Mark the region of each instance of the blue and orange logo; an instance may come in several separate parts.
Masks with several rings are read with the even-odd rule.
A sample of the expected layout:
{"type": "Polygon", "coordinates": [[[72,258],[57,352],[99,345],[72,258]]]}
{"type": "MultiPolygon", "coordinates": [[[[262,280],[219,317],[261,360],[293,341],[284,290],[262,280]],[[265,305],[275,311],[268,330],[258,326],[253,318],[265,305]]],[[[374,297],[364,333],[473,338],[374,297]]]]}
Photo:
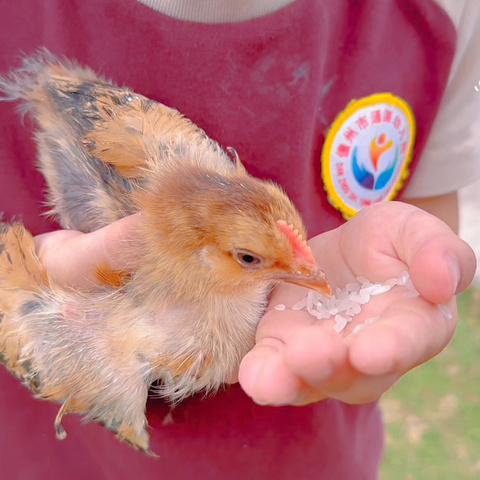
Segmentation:
{"type": "Polygon", "coordinates": [[[328,134],[322,152],[322,176],[330,203],[342,212],[345,218],[349,218],[366,206],[385,200],[393,200],[408,176],[408,168],[411,158],[415,136],[415,120],[410,107],[400,98],[388,93],[374,95],[351,102],[343,112],[337,117],[328,134]]]}
{"type": "Polygon", "coordinates": [[[379,190],[385,187],[392,177],[399,158],[399,151],[398,146],[394,146],[393,140],[387,138],[387,134],[383,133],[371,140],[369,151],[368,163],[365,167],[359,163],[358,154],[358,146],[354,147],[352,155],[352,171],[357,182],[365,188],[373,190],[379,190]],[[380,169],[380,158],[392,149],[396,152],[385,168],[380,169]]]}

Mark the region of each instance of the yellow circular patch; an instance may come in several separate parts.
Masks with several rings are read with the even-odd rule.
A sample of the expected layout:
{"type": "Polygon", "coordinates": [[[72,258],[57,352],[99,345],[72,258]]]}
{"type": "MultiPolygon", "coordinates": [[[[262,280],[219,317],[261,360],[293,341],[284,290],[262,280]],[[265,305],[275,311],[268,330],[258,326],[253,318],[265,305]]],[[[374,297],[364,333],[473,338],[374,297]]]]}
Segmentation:
{"type": "Polygon", "coordinates": [[[340,113],[333,123],[326,138],[321,157],[322,167],[322,177],[329,201],[334,207],[341,211],[346,219],[350,218],[363,208],[372,204],[387,200],[393,200],[408,176],[416,132],[414,115],[409,105],[402,99],[390,93],[381,93],[351,101],[344,111],[340,113]]]}

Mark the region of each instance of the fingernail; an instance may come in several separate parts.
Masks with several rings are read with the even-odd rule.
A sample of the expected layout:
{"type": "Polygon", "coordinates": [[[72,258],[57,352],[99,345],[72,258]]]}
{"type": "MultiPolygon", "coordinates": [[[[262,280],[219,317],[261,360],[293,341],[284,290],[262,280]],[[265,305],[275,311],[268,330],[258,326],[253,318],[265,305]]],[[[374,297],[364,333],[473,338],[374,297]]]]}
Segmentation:
{"type": "Polygon", "coordinates": [[[448,260],[449,266],[450,271],[453,282],[453,291],[452,295],[456,295],[458,286],[459,284],[460,276],[460,272],[458,263],[454,257],[450,256],[448,256],[448,260]]]}

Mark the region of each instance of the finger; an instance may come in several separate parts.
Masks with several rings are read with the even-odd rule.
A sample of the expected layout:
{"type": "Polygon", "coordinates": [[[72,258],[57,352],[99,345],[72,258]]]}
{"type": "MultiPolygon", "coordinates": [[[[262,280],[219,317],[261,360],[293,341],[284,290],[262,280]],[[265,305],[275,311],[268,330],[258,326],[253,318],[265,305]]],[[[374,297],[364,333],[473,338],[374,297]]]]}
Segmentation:
{"type": "Polygon", "coordinates": [[[271,310],[267,311],[260,321],[256,333],[256,343],[269,338],[277,339],[283,343],[285,343],[290,335],[302,326],[308,326],[314,324],[318,319],[304,311],[296,311],[289,309],[283,311],[271,310]]]}
{"type": "Polygon", "coordinates": [[[476,258],[471,248],[464,242],[456,237],[452,237],[449,233],[432,238],[427,239],[410,248],[413,249],[406,254],[411,257],[410,272],[413,284],[422,296],[433,303],[441,304],[446,303],[455,295],[466,289],[473,279],[476,267],[476,258]]]}
{"type": "Polygon", "coordinates": [[[309,326],[299,327],[292,331],[286,336],[286,340],[284,352],[284,361],[289,370],[302,378],[310,385],[317,385],[329,379],[334,374],[339,378],[346,372],[342,371],[345,367],[348,357],[348,348],[343,338],[339,334],[332,330],[332,324],[325,328],[325,320],[323,324],[314,324],[309,326]]]}
{"type": "Polygon", "coordinates": [[[266,313],[259,325],[256,346],[244,359],[240,367],[239,379],[243,388],[257,403],[276,405],[292,404],[297,405],[326,398],[321,391],[313,388],[299,376],[296,367],[300,366],[309,370],[315,381],[328,378],[336,367],[344,362],[347,357],[347,350],[340,336],[331,330],[333,322],[319,322],[308,313],[296,311],[277,311],[273,310],[266,313]]]}
{"type": "Polygon", "coordinates": [[[457,321],[457,313],[454,299],[448,304],[450,314],[446,315],[435,305],[429,303],[419,297],[391,305],[382,315],[382,320],[366,327],[350,337],[349,359],[350,363],[357,371],[366,375],[384,375],[396,373],[403,374],[441,352],[453,337],[457,321]]]}
{"type": "Polygon", "coordinates": [[[386,392],[397,382],[401,375],[395,373],[387,375],[375,376],[369,376],[360,374],[352,370],[352,372],[345,387],[340,387],[336,384],[328,381],[316,386],[321,389],[328,398],[336,399],[349,404],[360,404],[378,401],[385,392],[386,392]]]}
{"type": "Polygon", "coordinates": [[[306,378],[310,381],[319,382],[330,376],[333,370],[338,371],[338,366],[344,365],[347,359],[348,347],[342,336],[333,330],[334,320],[318,320],[312,315],[305,311],[295,311],[291,310],[279,311],[272,310],[267,312],[262,319],[257,329],[256,339],[257,345],[263,342],[278,341],[282,346],[283,361],[288,369],[306,378]]]}
{"type": "Polygon", "coordinates": [[[131,268],[133,261],[132,252],[136,251],[132,247],[132,236],[140,220],[138,215],[132,215],[96,231],[86,234],[74,231],[59,231],[35,237],[37,255],[46,267],[51,279],[60,284],[86,288],[91,288],[102,282],[97,273],[98,269],[107,269],[111,271],[122,271],[131,268]]]}
{"type": "Polygon", "coordinates": [[[381,206],[383,215],[388,217],[396,214],[396,221],[392,227],[385,230],[390,236],[391,244],[398,259],[405,263],[409,271],[414,285],[422,296],[433,303],[447,303],[455,294],[464,290],[472,281],[475,273],[476,265],[476,259],[473,250],[462,240],[443,222],[436,217],[424,211],[413,206],[394,202],[381,206]]]}
{"type": "Polygon", "coordinates": [[[295,403],[299,392],[301,388],[300,379],[289,371],[285,365],[282,358],[283,343],[277,339],[263,339],[245,356],[241,363],[239,371],[239,382],[245,392],[257,403],[263,405],[289,405],[295,403]]]}
{"type": "MultiPolygon", "coordinates": [[[[264,315],[257,329],[255,346],[242,360],[239,371],[239,382],[246,393],[256,402],[260,404],[283,405],[294,403],[300,388],[300,380],[289,371],[283,360],[283,353],[286,338],[302,323],[310,324],[313,318],[303,312],[270,310],[264,315]]],[[[283,301],[291,302],[292,298],[283,301]]]]}
{"type": "Polygon", "coordinates": [[[472,281],[476,266],[476,258],[471,248],[463,241],[441,220],[411,205],[398,202],[384,202],[363,210],[341,227],[332,233],[337,241],[338,247],[332,244],[327,248],[329,237],[321,235],[312,240],[315,249],[329,250],[333,247],[336,255],[326,255],[322,261],[328,277],[335,283],[335,267],[339,265],[347,267],[340,270],[344,277],[337,282],[340,286],[349,280],[348,271],[351,279],[358,275],[362,275],[373,281],[384,281],[390,278],[397,277],[406,269],[410,272],[413,283],[421,295],[433,303],[447,303],[454,293],[458,293],[465,289],[472,281]]]}
{"type": "Polygon", "coordinates": [[[92,242],[98,246],[99,250],[98,254],[100,258],[105,259],[110,268],[117,270],[133,270],[139,248],[135,248],[138,238],[138,228],[143,220],[141,214],[134,214],[119,220],[97,231],[90,234],[92,237],[92,242]]]}
{"type": "Polygon", "coordinates": [[[355,404],[371,402],[379,399],[398,379],[400,375],[396,373],[374,377],[363,375],[351,368],[344,366],[334,369],[320,381],[317,373],[310,369],[310,365],[302,365],[299,361],[292,370],[292,365],[285,361],[284,346],[278,341],[265,341],[254,348],[244,359],[241,364],[239,377],[242,388],[257,403],[264,405],[293,405],[300,406],[330,398],[338,399],[344,402],[355,404]]]}
{"type": "Polygon", "coordinates": [[[289,372],[300,379],[298,392],[295,404],[299,405],[317,401],[321,398],[334,398],[351,403],[364,403],[376,400],[398,380],[399,375],[395,373],[382,376],[369,377],[355,370],[350,363],[348,344],[343,337],[334,331],[326,330],[319,325],[315,325],[308,327],[300,328],[290,335],[283,351],[284,362],[289,372]]]}
{"type": "Polygon", "coordinates": [[[243,389],[256,403],[274,405],[295,405],[299,406],[331,398],[354,404],[365,403],[377,400],[384,393],[397,381],[400,375],[396,373],[372,377],[360,373],[347,364],[335,363],[333,367],[324,371],[324,375],[319,375],[317,368],[321,368],[322,358],[319,365],[315,366],[312,359],[288,359],[287,346],[277,339],[263,339],[244,359],[240,367],[239,380],[243,389]]]}

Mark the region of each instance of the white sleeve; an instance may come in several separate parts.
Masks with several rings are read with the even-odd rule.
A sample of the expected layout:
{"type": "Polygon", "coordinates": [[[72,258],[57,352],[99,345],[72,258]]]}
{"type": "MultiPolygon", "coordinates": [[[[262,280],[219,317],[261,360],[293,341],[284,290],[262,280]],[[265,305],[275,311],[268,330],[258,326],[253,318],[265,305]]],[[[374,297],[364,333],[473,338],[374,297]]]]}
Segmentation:
{"type": "Polygon", "coordinates": [[[445,93],[422,156],[411,180],[404,193],[404,198],[418,198],[434,196],[450,193],[480,178],[480,0],[437,0],[437,2],[449,15],[457,29],[457,47],[445,93]]]}

